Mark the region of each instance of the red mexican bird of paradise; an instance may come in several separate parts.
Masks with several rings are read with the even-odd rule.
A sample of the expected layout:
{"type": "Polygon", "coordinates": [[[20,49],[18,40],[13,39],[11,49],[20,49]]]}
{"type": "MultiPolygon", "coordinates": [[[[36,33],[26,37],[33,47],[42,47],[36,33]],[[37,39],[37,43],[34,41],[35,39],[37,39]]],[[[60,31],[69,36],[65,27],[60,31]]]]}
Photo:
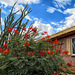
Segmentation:
{"type": "Polygon", "coordinates": [[[26,31],[26,28],[24,26],[22,30],[26,31]]]}
{"type": "Polygon", "coordinates": [[[4,54],[10,54],[10,50],[6,50],[8,49],[4,50],[4,54]]]}
{"type": "Polygon", "coordinates": [[[19,31],[17,29],[15,30],[12,31],[16,34],[19,34],[19,31]]]}
{"type": "Polygon", "coordinates": [[[73,65],[72,64],[68,62],[67,64],[69,67],[73,65]]]}
{"type": "Polygon", "coordinates": [[[10,32],[12,32],[12,29],[14,28],[11,27],[6,29],[10,32]]]}
{"type": "Polygon", "coordinates": [[[4,48],[3,50],[0,46],[0,52],[1,54],[4,50],[4,48]]]}
{"type": "Polygon", "coordinates": [[[26,42],[23,44],[28,47],[30,45],[28,44],[30,43],[26,42]]]}
{"type": "Polygon", "coordinates": [[[30,37],[30,34],[26,33],[25,33],[24,37],[30,37]]]}
{"type": "Polygon", "coordinates": [[[37,30],[38,29],[32,28],[32,31],[36,32],[37,30]]]}
{"type": "Polygon", "coordinates": [[[68,55],[69,51],[64,51],[63,54],[68,55]]]}
{"type": "Polygon", "coordinates": [[[50,52],[50,55],[54,54],[53,53],[52,49],[50,52]]]}
{"type": "Polygon", "coordinates": [[[3,44],[3,47],[7,48],[8,46],[8,44],[3,44]]]}

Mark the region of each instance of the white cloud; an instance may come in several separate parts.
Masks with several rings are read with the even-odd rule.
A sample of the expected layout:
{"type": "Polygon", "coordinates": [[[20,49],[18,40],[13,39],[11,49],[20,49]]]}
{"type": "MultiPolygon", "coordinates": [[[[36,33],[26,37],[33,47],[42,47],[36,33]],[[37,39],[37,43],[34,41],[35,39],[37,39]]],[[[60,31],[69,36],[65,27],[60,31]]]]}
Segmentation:
{"type": "MultiPolygon", "coordinates": [[[[15,12],[19,10],[20,9],[22,9],[23,11],[24,7],[24,6],[19,3],[25,4],[28,3],[28,4],[35,3],[35,4],[41,2],[38,0],[18,0],[17,4],[15,6],[13,12],[15,12]]],[[[5,5],[5,7],[9,6],[13,6],[13,5],[17,0],[11,0],[13,1],[7,0],[0,0],[0,3],[5,5]]],[[[31,20],[32,20],[28,14],[25,18],[31,20]]],[[[17,13],[17,14],[21,14],[21,11],[20,11],[18,12],[17,13]]],[[[6,13],[3,9],[2,12],[4,12],[6,15],[6,13]]],[[[9,9],[9,11],[10,11],[10,10],[9,9]]]]}
{"type": "Polygon", "coordinates": [[[54,7],[49,7],[47,10],[47,12],[52,13],[56,10],[54,7]]]}
{"type": "Polygon", "coordinates": [[[26,3],[30,4],[35,3],[33,4],[37,4],[41,1],[39,0],[0,0],[0,3],[5,5],[6,6],[13,6],[13,4],[17,1],[18,4],[23,3],[21,4],[26,4],[26,3]]]}
{"type": "Polygon", "coordinates": [[[32,4],[32,3],[36,4],[40,3],[40,0],[18,0],[18,4],[19,3],[27,4],[25,3],[32,4]]]}
{"type": "Polygon", "coordinates": [[[30,20],[31,22],[32,20],[29,16],[28,14],[25,18],[30,20]]]}
{"type": "MultiPolygon", "coordinates": [[[[23,5],[20,5],[16,4],[14,9],[13,12],[15,12],[19,10],[20,9],[24,10],[22,9],[24,9],[23,5]]],[[[26,14],[25,18],[30,20],[31,22],[32,20],[28,14],[27,16],[26,14]]],[[[20,11],[18,12],[17,13],[17,14],[21,14],[21,11],[20,11]]],[[[26,13],[27,14],[27,10],[26,13]]]]}
{"type": "Polygon", "coordinates": [[[62,13],[63,12],[59,9],[55,9],[58,11],[62,13]]]}
{"type": "MultiPolygon", "coordinates": [[[[13,12],[15,12],[20,9],[22,9],[23,11],[24,7],[22,4],[26,4],[26,3],[30,4],[35,3],[33,4],[37,4],[41,1],[39,0],[17,0],[19,1],[15,0],[0,0],[0,2],[2,5],[2,7],[4,3],[5,7],[9,6],[13,6],[16,1],[17,1],[17,3],[14,8],[13,12]]],[[[28,14],[25,18],[31,20],[32,20],[28,14]]],[[[20,11],[16,14],[21,14],[21,11],[20,11]]],[[[2,12],[6,13],[6,12],[2,10],[2,12]]],[[[10,11],[10,10],[9,9],[9,11],[10,11]]]]}
{"type": "Polygon", "coordinates": [[[35,21],[39,21],[39,19],[35,17],[33,17],[34,22],[35,21]]]}
{"type": "Polygon", "coordinates": [[[63,21],[60,21],[60,23],[63,23],[63,21]]]}
{"type": "Polygon", "coordinates": [[[74,18],[75,14],[75,8],[70,8],[72,9],[68,9],[63,12],[66,14],[70,14],[70,16],[68,17],[66,17],[66,21],[64,22],[67,27],[71,27],[71,26],[75,25],[75,16],[74,18]]]}
{"type": "Polygon", "coordinates": [[[6,13],[2,8],[2,12],[6,14],[6,13]]]}
{"type": "Polygon", "coordinates": [[[56,7],[65,8],[66,5],[70,5],[71,4],[71,0],[54,0],[54,2],[52,3],[54,3],[56,7]]]}
{"type": "Polygon", "coordinates": [[[50,23],[54,25],[60,25],[58,23],[52,22],[50,23]]]}
{"type": "MultiPolygon", "coordinates": [[[[23,10],[24,8],[22,4],[26,4],[26,3],[30,4],[34,3],[32,4],[36,4],[40,3],[40,0],[0,0],[0,2],[3,6],[4,3],[5,6],[3,7],[12,6],[13,6],[16,1],[17,1],[17,4],[15,5],[14,12],[22,8],[23,10]]],[[[16,13],[18,14],[22,13],[20,12],[16,13]]]]}
{"type": "Polygon", "coordinates": [[[50,35],[53,33],[53,27],[49,24],[45,24],[38,21],[34,21],[36,22],[33,24],[33,27],[36,27],[41,30],[41,32],[47,31],[49,36],[50,35]]]}
{"type": "Polygon", "coordinates": [[[40,22],[44,20],[41,18],[39,18],[32,16],[32,19],[35,21],[39,21],[40,22]]]}
{"type": "MultiPolygon", "coordinates": [[[[1,29],[3,24],[4,26],[4,22],[2,18],[1,19],[1,29]]],[[[1,32],[0,30],[0,34],[1,36],[1,32]]],[[[1,39],[1,38],[0,37],[0,39],[1,39]]]]}
{"type": "Polygon", "coordinates": [[[4,22],[2,18],[1,19],[1,25],[4,25],[4,22]]]}
{"type": "Polygon", "coordinates": [[[56,11],[63,13],[62,12],[60,9],[57,9],[53,7],[49,7],[48,9],[47,7],[47,12],[50,13],[54,13],[56,11]]]}
{"type": "Polygon", "coordinates": [[[69,14],[67,13],[71,14],[75,14],[75,8],[70,8],[72,9],[68,9],[64,11],[64,14],[69,14]]]}
{"type": "Polygon", "coordinates": [[[62,25],[57,28],[54,29],[58,32],[63,30],[67,28],[68,27],[62,25]]]}
{"type": "Polygon", "coordinates": [[[62,25],[56,29],[54,30],[60,31],[70,27],[75,25],[75,16],[74,18],[75,14],[75,8],[70,8],[72,9],[68,9],[64,11],[64,14],[70,14],[70,16],[66,17],[64,23],[64,25],[62,25]]]}
{"type": "MultiPolygon", "coordinates": [[[[24,9],[23,5],[20,5],[16,4],[14,8],[13,12],[15,12],[21,9],[23,10],[24,9]]],[[[21,14],[21,11],[20,11],[18,12],[17,13],[17,14],[21,14]]]]}

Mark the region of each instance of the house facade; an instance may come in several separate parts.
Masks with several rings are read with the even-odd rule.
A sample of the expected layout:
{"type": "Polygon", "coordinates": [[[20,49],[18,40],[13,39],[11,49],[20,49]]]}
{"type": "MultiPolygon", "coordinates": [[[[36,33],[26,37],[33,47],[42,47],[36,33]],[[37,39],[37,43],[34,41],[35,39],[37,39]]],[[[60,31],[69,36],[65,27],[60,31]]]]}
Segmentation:
{"type": "Polygon", "coordinates": [[[67,62],[71,62],[72,63],[72,67],[69,68],[70,70],[75,72],[75,26],[71,27],[62,31],[59,32],[52,35],[51,34],[51,39],[56,39],[60,41],[61,42],[63,42],[62,47],[62,51],[66,51],[65,50],[69,51],[69,56],[68,57],[64,57],[64,60],[67,62]]]}

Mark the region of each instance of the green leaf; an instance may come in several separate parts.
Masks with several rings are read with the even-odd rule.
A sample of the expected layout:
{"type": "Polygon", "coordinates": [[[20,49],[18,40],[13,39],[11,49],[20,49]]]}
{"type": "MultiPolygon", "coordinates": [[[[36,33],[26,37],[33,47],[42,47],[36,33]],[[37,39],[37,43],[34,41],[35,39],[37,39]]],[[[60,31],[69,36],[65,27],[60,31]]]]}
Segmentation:
{"type": "Polygon", "coordinates": [[[25,65],[25,63],[20,63],[18,67],[19,67],[19,69],[23,68],[25,65]]]}
{"type": "Polygon", "coordinates": [[[0,56],[0,60],[4,59],[6,57],[1,55],[0,56]]]}
{"type": "Polygon", "coordinates": [[[33,46],[29,46],[29,48],[34,49],[35,49],[37,48],[33,46]]]}
{"type": "Polygon", "coordinates": [[[11,61],[13,61],[17,59],[17,57],[9,57],[8,59],[11,61]]]}
{"type": "Polygon", "coordinates": [[[16,63],[13,64],[16,66],[17,66],[23,61],[21,60],[17,60],[16,63]]]}
{"type": "Polygon", "coordinates": [[[2,69],[2,70],[6,68],[7,68],[7,66],[9,65],[5,64],[1,66],[0,69],[2,69]]]}

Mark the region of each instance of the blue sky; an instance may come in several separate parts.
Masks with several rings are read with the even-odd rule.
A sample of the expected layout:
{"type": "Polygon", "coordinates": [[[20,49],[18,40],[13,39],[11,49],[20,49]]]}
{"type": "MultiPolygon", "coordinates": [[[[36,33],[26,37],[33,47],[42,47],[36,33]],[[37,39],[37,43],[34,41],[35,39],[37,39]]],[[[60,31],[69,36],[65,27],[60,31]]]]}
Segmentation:
{"type": "MultiPolygon", "coordinates": [[[[18,1],[14,9],[14,11],[16,11],[21,8],[23,9],[25,6],[27,2],[29,4],[29,8],[33,9],[32,10],[32,12],[27,15],[24,20],[26,21],[28,18],[30,21],[28,27],[34,20],[34,27],[36,26],[38,28],[43,30],[41,31],[47,31],[49,35],[56,33],[67,28],[71,27],[75,25],[75,0],[17,0],[18,1]]],[[[4,27],[4,23],[3,21],[6,15],[7,16],[9,13],[11,8],[15,2],[16,0],[0,0],[0,7],[2,7],[2,16],[1,14],[2,20],[2,27],[4,27]]],[[[20,12],[19,12],[16,17],[20,15],[20,12]]]]}

